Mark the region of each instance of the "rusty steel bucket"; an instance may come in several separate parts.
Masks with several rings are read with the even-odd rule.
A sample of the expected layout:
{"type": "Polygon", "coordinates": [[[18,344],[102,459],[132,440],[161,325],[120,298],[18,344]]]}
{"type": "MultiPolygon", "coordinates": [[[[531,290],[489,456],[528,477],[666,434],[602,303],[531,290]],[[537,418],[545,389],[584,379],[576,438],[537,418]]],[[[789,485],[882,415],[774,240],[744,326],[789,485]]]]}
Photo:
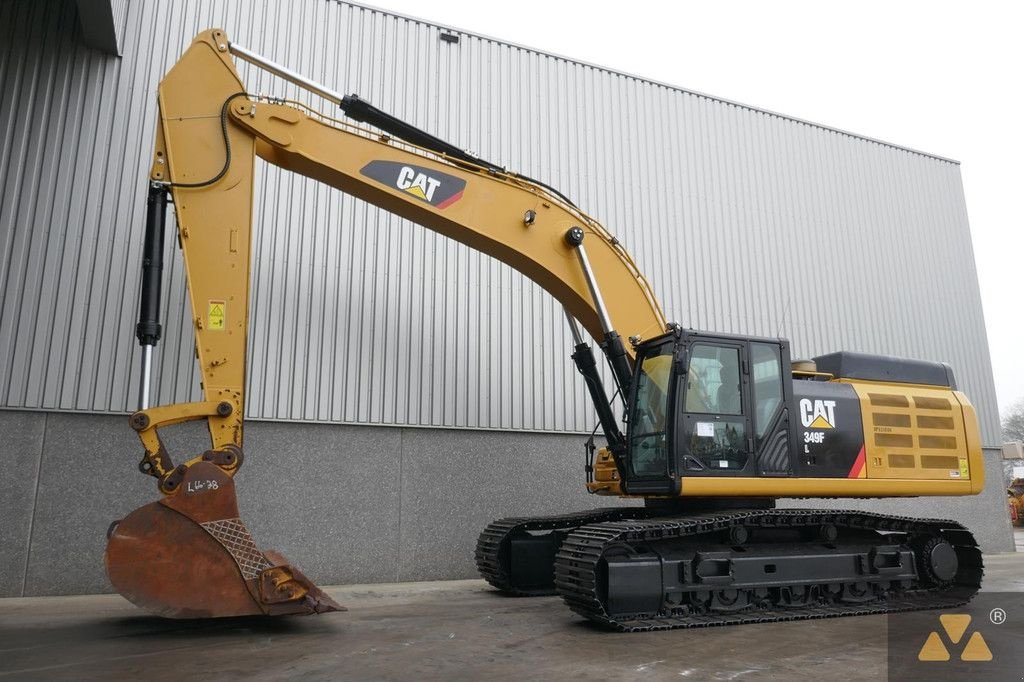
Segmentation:
{"type": "Polygon", "coordinates": [[[105,555],[106,572],[116,590],[134,604],[157,615],[170,618],[200,618],[257,615],[301,615],[345,610],[277,552],[259,549],[239,515],[233,479],[213,463],[199,462],[187,468],[175,493],[137,509],[110,527],[105,555]]]}

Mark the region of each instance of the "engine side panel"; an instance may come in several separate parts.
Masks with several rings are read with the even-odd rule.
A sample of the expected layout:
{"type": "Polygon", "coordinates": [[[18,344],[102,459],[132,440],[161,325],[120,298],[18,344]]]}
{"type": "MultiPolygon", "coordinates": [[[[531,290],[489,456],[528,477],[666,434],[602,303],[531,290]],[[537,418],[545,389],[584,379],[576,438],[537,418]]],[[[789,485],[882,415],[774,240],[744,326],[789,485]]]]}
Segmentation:
{"type": "Polygon", "coordinates": [[[861,414],[860,397],[851,385],[835,382],[796,380],[793,385],[794,441],[790,446],[801,476],[831,478],[857,478],[864,476],[864,425],[861,414]]]}
{"type": "Polygon", "coordinates": [[[980,467],[972,467],[966,416],[956,393],[950,389],[923,385],[898,384],[840,379],[841,385],[849,385],[858,395],[864,419],[865,449],[866,453],[865,470],[868,478],[927,480],[970,480],[974,474],[981,474],[980,467]]]}

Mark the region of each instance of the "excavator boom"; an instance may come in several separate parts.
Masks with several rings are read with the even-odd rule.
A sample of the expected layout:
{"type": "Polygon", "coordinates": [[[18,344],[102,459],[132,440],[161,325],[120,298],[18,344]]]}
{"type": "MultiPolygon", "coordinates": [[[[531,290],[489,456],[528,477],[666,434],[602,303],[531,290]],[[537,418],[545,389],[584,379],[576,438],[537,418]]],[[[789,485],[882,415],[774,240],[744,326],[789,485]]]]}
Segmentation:
{"type": "MultiPolygon", "coordinates": [[[[341,608],[277,553],[260,551],[239,516],[232,479],[242,463],[254,168],[256,157],[344,191],[494,257],[521,272],[553,295],[573,318],[602,343],[624,392],[630,379],[633,349],[622,342],[620,332],[636,341],[664,333],[665,319],[649,285],[617,239],[555,190],[481,160],[392,118],[353,96],[344,97],[230,42],[222,30],[202,32],[160,84],[158,122],[150,179],[141,311],[137,334],[144,351],[140,410],[129,419],[146,449],[139,470],[157,479],[162,499],[135,511],[112,528],[106,555],[108,574],[117,589],[134,602],[163,616],[182,617],[322,612],[341,608]],[[149,405],[150,357],[161,331],[158,315],[165,212],[168,192],[173,202],[189,292],[204,399],[200,402],[153,407],[149,405]],[[313,111],[298,103],[250,96],[235,69],[232,54],[253,62],[333,101],[359,120],[370,121],[392,134],[375,133],[313,111]],[[160,438],[158,429],[193,419],[208,422],[211,448],[177,464],[160,438]]],[[[609,439],[622,443],[592,360],[582,365],[609,439]]],[[[580,340],[577,356],[590,348],[580,340]]]]}

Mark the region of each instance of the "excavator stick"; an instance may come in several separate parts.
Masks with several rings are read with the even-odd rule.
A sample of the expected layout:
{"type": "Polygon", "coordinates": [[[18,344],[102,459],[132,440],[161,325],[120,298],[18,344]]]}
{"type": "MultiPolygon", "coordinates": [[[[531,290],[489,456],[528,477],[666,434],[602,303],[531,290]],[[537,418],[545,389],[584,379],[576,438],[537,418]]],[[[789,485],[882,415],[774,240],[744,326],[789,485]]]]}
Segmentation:
{"type": "Polygon", "coordinates": [[[201,618],[258,615],[301,615],[345,610],[275,551],[260,551],[239,515],[233,480],[214,464],[202,461],[186,470],[177,494],[143,506],[111,526],[105,558],[108,576],[117,591],[137,606],[167,618],[201,618]]]}
{"type": "Polygon", "coordinates": [[[253,135],[225,122],[227,106],[244,88],[226,51],[227,40],[221,30],[202,33],[159,85],[159,109],[152,169],[150,174],[143,253],[140,312],[136,335],[143,350],[139,410],[128,419],[146,449],[138,469],[157,480],[162,499],[137,509],[110,527],[104,561],[109,579],[118,592],[147,611],[169,618],[300,615],[345,610],[277,552],[259,549],[239,513],[233,478],[243,462],[242,446],[254,149],[253,135]],[[204,401],[150,406],[152,350],[161,337],[160,310],[166,214],[171,202],[177,217],[177,241],[182,250],[191,300],[204,401]],[[210,434],[212,449],[176,465],[158,435],[158,429],[188,421],[205,421],[210,434]],[[224,146],[209,144],[209,140],[223,140],[224,146]]]}

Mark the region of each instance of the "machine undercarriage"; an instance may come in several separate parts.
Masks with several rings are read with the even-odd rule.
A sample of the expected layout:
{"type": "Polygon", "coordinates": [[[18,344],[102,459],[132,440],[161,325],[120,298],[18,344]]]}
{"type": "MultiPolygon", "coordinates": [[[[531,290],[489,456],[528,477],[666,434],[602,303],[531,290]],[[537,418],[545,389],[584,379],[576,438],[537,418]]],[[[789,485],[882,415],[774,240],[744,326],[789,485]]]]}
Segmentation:
{"type": "Polygon", "coordinates": [[[510,595],[528,596],[558,593],[573,611],[612,630],[639,631],[831,617],[953,607],[968,602],[979,588],[983,572],[982,556],[971,533],[957,522],[892,516],[856,511],[797,509],[739,509],[673,514],[664,509],[635,507],[597,510],[553,517],[496,521],[481,534],[476,551],[477,566],[488,582],[510,595]]]}

